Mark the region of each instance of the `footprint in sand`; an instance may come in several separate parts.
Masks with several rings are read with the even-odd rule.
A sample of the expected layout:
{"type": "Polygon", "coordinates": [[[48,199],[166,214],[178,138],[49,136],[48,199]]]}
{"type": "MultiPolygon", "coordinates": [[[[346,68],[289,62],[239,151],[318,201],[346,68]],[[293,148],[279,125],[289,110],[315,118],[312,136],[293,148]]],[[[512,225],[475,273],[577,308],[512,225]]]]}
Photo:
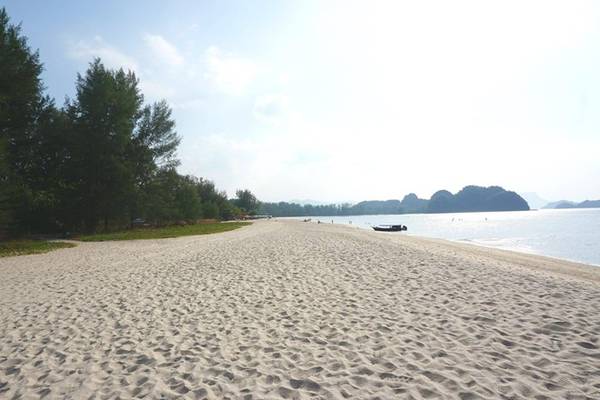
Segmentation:
{"type": "Polygon", "coordinates": [[[412,382],[413,378],[408,376],[402,375],[398,375],[390,373],[385,372],[379,374],[380,379],[387,381],[396,382],[407,383],[412,382]]]}

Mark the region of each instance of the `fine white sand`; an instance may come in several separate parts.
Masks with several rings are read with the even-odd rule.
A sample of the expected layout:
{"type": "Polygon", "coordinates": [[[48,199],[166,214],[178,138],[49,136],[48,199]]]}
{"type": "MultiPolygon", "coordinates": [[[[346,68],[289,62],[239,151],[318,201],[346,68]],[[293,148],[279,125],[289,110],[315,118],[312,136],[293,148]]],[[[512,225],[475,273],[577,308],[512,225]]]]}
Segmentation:
{"type": "Polygon", "coordinates": [[[261,221],[240,230],[214,235],[162,240],[90,243],[46,254],[0,259],[0,399],[206,398],[215,399],[407,399],[600,399],[600,269],[545,258],[336,226],[290,221],[261,221]]]}

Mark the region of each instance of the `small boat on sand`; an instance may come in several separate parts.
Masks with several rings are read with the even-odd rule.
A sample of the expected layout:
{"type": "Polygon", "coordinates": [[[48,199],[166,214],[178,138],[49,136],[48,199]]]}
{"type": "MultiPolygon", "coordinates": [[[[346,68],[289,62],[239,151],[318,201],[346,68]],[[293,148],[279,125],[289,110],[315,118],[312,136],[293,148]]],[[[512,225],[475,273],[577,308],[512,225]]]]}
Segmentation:
{"type": "Polygon", "coordinates": [[[372,227],[375,231],[389,232],[393,232],[406,231],[407,227],[404,225],[380,225],[372,227]]]}

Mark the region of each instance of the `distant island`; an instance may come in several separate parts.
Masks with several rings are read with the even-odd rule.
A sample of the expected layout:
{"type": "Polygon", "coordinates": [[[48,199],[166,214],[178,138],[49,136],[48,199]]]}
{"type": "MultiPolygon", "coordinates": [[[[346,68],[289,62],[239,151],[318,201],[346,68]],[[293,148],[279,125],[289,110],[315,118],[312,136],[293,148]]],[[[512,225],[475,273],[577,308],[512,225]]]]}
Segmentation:
{"type": "Polygon", "coordinates": [[[551,202],[542,207],[544,209],[562,209],[583,208],[600,208],[600,200],[586,200],[580,203],[564,200],[559,200],[561,201],[551,202]]]}
{"type": "Polygon", "coordinates": [[[528,204],[531,209],[541,209],[551,201],[549,201],[539,196],[537,193],[533,192],[519,192],[518,194],[524,199],[526,200],[528,204]]]}
{"type": "Polygon", "coordinates": [[[422,199],[413,193],[408,194],[401,200],[381,200],[363,201],[353,205],[347,204],[314,205],[283,202],[273,203],[261,203],[260,214],[268,214],[276,217],[297,216],[339,216],[362,215],[424,213],[445,213],[499,211],[524,211],[530,209],[528,203],[519,195],[512,191],[508,191],[498,186],[483,187],[471,185],[465,187],[454,195],[446,190],[438,191],[432,195],[431,199],[422,199]]]}
{"type": "Polygon", "coordinates": [[[585,208],[600,208],[600,200],[586,200],[581,202],[577,202],[568,200],[550,201],[544,199],[534,192],[526,192],[518,194],[524,198],[532,209],[562,209],[585,208]]]}

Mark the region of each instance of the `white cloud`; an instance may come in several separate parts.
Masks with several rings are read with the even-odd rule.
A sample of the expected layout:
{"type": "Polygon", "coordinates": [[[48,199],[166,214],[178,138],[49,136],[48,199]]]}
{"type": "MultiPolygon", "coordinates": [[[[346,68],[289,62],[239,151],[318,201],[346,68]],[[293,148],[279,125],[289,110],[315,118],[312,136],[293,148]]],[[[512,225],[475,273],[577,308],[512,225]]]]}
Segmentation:
{"type": "Polygon", "coordinates": [[[466,184],[499,184],[515,190],[537,191],[549,198],[572,197],[597,197],[599,187],[582,181],[597,181],[600,171],[596,154],[600,117],[589,111],[599,107],[600,81],[595,73],[600,63],[597,52],[600,30],[595,22],[600,12],[583,3],[507,2],[492,5],[479,2],[440,2],[434,7],[399,1],[371,3],[342,1],[334,4],[298,6],[294,23],[279,31],[277,41],[259,36],[237,39],[234,32],[226,37],[231,47],[210,46],[201,40],[212,37],[206,25],[183,27],[177,35],[138,34],[129,57],[99,37],[73,44],[70,55],[86,62],[99,55],[111,67],[129,66],[138,69],[142,90],[150,102],[164,97],[172,104],[183,141],[181,148],[182,170],[211,178],[222,188],[250,187],[263,199],[315,198],[325,200],[401,197],[411,190],[424,197],[441,187],[454,191],[466,184]],[[231,49],[244,48],[243,56],[231,49]]]}
{"type": "Polygon", "coordinates": [[[71,44],[68,52],[71,57],[75,59],[89,62],[96,57],[100,57],[105,65],[112,68],[123,68],[126,70],[138,71],[139,69],[138,64],[135,59],[125,54],[116,48],[106,43],[101,36],[95,36],[92,41],[81,40],[71,44]]]}
{"type": "Polygon", "coordinates": [[[202,99],[192,99],[190,100],[186,100],[178,101],[172,104],[173,109],[180,110],[197,110],[201,109],[207,105],[206,101],[202,99]]]}
{"type": "Polygon", "coordinates": [[[185,63],[185,59],[179,52],[176,47],[160,35],[148,34],[144,34],[143,39],[146,44],[151,50],[160,62],[162,62],[172,66],[180,66],[185,63]]]}
{"type": "MultiPolygon", "coordinates": [[[[67,43],[68,57],[88,63],[95,57],[99,57],[108,68],[122,68],[135,71],[140,81],[139,85],[146,99],[150,102],[165,99],[170,103],[175,112],[177,118],[183,120],[199,110],[206,110],[207,104],[214,103],[215,98],[207,100],[212,95],[218,95],[218,100],[225,108],[230,106],[232,99],[219,95],[223,93],[237,97],[249,93],[245,90],[257,77],[259,70],[258,64],[248,59],[235,56],[214,46],[209,47],[197,56],[184,57],[182,51],[160,34],[146,33],[138,36],[138,42],[134,44],[135,52],[127,54],[120,47],[108,42],[100,36],[67,43]]],[[[267,97],[258,100],[254,116],[264,122],[274,122],[282,117],[285,112],[286,100],[283,96],[267,97]]],[[[246,102],[247,119],[253,116],[252,97],[247,97],[246,102]]]]}
{"type": "Polygon", "coordinates": [[[284,119],[288,112],[289,102],[287,96],[279,94],[269,94],[267,95],[263,95],[256,98],[253,110],[253,114],[258,121],[271,123],[277,123],[284,119]]]}
{"type": "Polygon", "coordinates": [[[241,95],[249,85],[256,77],[258,73],[258,66],[251,60],[234,56],[234,55],[222,52],[217,46],[210,46],[205,53],[205,64],[206,68],[205,77],[215,85],[217,89],[226,93],[236,95],[241,95]]]}
{"type": "Polygon", "coordinates": [[[150,78],[146,72],[140,79],[139,85],[143,93],[147,98],[152,100],[163,99],[170,99],[174,97],[177,93],[176,89],[170,84],[159,77],[150,78]]]}
{"type": "Polygon", "coordinates": [[[290,81],[290,77],[288,73],[284,72],[280,74],[279,73],[279,78],[278,80],[280,85],[284,86],[288,84],[290,81]]]}

